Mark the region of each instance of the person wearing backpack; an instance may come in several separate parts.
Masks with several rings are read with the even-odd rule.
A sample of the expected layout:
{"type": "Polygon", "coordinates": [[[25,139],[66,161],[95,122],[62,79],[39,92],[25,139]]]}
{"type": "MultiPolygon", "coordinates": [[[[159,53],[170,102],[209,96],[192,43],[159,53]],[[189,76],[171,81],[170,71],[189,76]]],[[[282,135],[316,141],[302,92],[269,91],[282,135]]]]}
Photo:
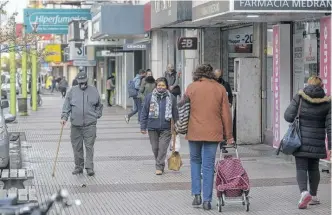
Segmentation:
{"type": "Polygon", "coordinates": [[[127,115],[125,116],[125,120],[128,125],[129,122],[131,117],[137,113],[138,113],[138,122],[140,122],[140,118],[142,105],[142,100],[138,96],[139,91],[141,84],[142,79],[146,76],[146,71],[142,69],[138,73],[133,80],[129,81],[128,86],[128,90],[129,98],[133,98],[134,104],[133,110],[127,115]]]}

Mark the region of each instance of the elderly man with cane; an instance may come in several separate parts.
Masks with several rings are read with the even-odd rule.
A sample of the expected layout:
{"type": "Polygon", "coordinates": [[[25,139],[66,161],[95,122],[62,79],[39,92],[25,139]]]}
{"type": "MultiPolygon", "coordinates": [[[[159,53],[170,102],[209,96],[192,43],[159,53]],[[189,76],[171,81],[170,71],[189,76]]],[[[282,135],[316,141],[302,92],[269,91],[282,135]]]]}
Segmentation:
{"type": "Polygon", "coordinates": [[[96,137],[96,127],[97,121],[102,115],[103,106],[101,102],[98,90],[93,86],[87,85],[87,76],[85,72],[79,72],[77,79],[78,85],[71,88],[67,95],[62,109],[61,124],[65,125],[70,115],[71,125],[71,141],[74,153],[75,167],[74,171],[72,173],[73,175],[82,174],[85,166],[88,176],[95,175],[93,163],[94,145],[96,137]],[[85,165],[84,162],[84,158],[83,141],[86,149],[86,154],[85,165]]]}

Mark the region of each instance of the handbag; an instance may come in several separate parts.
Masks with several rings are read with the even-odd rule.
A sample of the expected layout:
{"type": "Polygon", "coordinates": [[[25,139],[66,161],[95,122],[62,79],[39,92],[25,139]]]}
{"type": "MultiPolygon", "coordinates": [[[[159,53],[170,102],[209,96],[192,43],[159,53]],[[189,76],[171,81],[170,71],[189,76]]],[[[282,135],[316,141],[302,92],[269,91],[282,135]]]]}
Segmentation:
{"type": "Polygon", "coordinates": [[[182,165],[183,165],[181,157],[179,152],[177,151],[175,151],[176,139],[177,134],[176,133],[174,127],[174,122],[172,118],[171,123],[172,139],[172,152],[169,158],[168,159],[168,169],[171,170],[175,171],[179,171],[182,165]]]}
{"type": "Polygon", "coordinates": [[[290,124],[288,129],[286,133],[280,143],[279,147],[277,151],[277,156],[281,150],[285,155],[291,155],[298,150],[301,146],[301,136],[300,129],[299,116],[301,108],[302,102],[302,98],[300,97],[299,105],[298,107],[297,114],[293,122],[293,123],[290,124]]]}
{"type": "Polygon", "coordinates": [[[186,134],[188,130],[189,119],[190,115],[190,100],[189,98],[185,93],[183,97],[178,104],[178,108],[179,118],[177,122],[175,124],[175,131],[179,134],[186,134]]]}

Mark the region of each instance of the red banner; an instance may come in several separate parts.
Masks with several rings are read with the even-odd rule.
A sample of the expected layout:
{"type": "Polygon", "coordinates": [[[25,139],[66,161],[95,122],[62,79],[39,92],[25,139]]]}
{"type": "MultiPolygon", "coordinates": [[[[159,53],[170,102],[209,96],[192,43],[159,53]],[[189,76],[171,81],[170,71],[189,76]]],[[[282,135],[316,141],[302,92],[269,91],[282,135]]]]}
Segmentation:
{"type": "Polygon", "coordinates": [[[273,99],[274,103],[273,110],[273,137],[274,135],[273,143],[273,147],[278,148],[280,144],[280,28],[278,25],[274,25],[276,26],[273,26],[273,99]]]}
{"type": "Polygon", "coordinates": [[[151,30],[151,3],[149,2],[145,4],[144,7],[144,28],[145,32],[147,32],[151,30]]]}
{"type": "MultiPolygon", "coordinates": [[[[328,95],[331,95],[331,81],[330,83],[331,77],[331,50],[332,52],[331,45],[331,16],[327,17],[321,18],[320,23],[320,76],[323,82],[324,86],[325,93],[328,95]]],[[[326,142],[326,148],[327,146],[327,140],[326,142]]]]}
{"type": "Polygon", "coordinates": [[[23,33],[23,24],[18,24],[17,22],[16,27],[16,37],[18,38],[22,37],[23,33]]]}

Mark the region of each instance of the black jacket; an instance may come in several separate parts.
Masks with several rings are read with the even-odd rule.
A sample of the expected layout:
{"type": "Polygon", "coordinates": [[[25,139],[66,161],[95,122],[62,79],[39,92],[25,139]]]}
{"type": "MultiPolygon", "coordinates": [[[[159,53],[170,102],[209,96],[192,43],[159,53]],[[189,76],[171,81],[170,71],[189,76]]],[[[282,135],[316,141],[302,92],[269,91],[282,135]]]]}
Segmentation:
{"type": "Polygon", "coordinates": [[[302,90],[295,96],[286,110],[284,114],[285,120],[290,123],[293,122],[296,116],[300,98],[302,98],[302,104],[299,117],[300,121],[300,127],[302,142],[302,144],[298,151],[296,151],[293,155],[298,157],[317,158],[323,159],[327,156],[326,152],[325,141],[327,132],[328,136],[328,145],[329,151],[331,148],[331,98],[325,95],[324,90],[320,87],[309,85],[302,90]]]}
{"type": "Polygon", "coordinates": [[[232,104],[233,100],[232,90],[228,82],[227,82],[222,78],[220,77],[217,81],[224,86],[228,95],[228,99],[230,104],[232,104]]]}

